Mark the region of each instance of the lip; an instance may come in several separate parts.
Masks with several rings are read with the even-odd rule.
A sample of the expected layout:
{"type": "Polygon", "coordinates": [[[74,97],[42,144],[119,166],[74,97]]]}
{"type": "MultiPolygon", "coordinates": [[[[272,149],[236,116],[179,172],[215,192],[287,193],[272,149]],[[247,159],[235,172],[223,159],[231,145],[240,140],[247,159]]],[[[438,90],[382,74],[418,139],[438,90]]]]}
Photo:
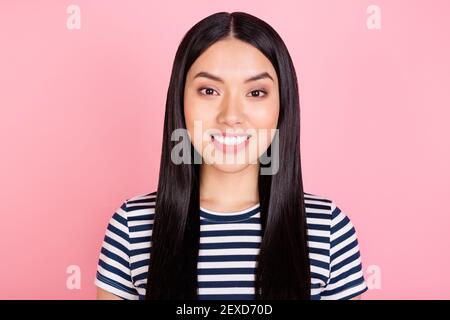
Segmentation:
{"type": "Polygon", "coordinates": [[[211,135],[211,140],[214,144],[215,148],[222,152],[227,153],[237,153],[248,146],[251,135],[245,134],[228,134],[222,133],[221,136],[225,138],[226,137],[241,137],[245,136],[248,138],[239,144],[227,145],[224,143],[219,142],[218,140],[214,138],[214,135],[211,135]]]}

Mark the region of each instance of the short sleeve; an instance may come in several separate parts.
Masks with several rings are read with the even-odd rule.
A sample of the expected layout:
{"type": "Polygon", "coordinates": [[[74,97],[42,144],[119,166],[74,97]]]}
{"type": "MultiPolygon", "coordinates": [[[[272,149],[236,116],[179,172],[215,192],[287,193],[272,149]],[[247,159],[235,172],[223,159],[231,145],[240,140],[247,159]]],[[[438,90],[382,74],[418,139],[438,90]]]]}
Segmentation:
{"type": "Polygon", "coordinates": [[[133,284],[131,276],[130,259],[130,244],[129,231],[127,219],[127,200],[118,208],[111,217],[107,226],[99,256],[95,281],[95,285],[126,300],[139,300],[139,295],[133,284]]]}
{"type": "Polygon", "coordinates": [[[361,258],[357,236],[354,226],[347,215],[337,207],[332,201],[332,215],[330,237],[330,276],[326,286],[321,293],[321,300],[345,300],[353,298],[363,293],[368,290],[363,274],[361,258]]]}

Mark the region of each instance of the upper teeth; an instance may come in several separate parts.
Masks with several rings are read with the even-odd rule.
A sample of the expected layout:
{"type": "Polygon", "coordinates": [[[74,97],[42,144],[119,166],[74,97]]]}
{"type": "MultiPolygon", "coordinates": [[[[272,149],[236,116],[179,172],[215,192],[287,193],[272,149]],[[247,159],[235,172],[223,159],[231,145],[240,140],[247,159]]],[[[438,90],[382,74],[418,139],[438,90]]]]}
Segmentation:
{"type": "Polygon", "coordinates": [[[225,137],[221,135],[213,135],[214,139],[215,139],[220,143],[227,145],[236,145],[241,143],[247,140],[247,136],[237,136],[231,137],[227,136],[225,137]]]}

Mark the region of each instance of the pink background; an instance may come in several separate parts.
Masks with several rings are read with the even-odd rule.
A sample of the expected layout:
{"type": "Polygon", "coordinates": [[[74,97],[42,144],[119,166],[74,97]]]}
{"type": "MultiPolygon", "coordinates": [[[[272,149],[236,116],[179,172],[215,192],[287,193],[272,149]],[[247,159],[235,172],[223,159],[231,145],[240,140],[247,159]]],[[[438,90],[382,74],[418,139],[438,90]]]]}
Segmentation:
{"type": "Polygon", "coordinates": [[[371,288],[363,299],[441,299],[450,299],[450,212],[448,202],[450,198],[450,85],[450,2],[445,0],[424,1],[234,1],[128,1],[0,1],[0,134],[1,152],[0,181],[1,219],[0,228],[0,299],[95,299],[94,277],[101,243],[108,219],[125,198],[156,190],[166,93],[175,51],[184,33],[197,21],[217,11],[245,11],[264,19],[280,33],[291,53],[299,76],[302,124],[302,155],[305,191],[332,198],[352,220],[358,233],[364,270],[373,264],[381,270],[381,289],[371,288]],[[381,7],[381,30],[370,30],[366,27],[367,7],[372,4],[381,7]],[[81,8],[81,30],[68,30],[66,9],[72,3],[81,8]],[[81,267],[81,289],[68,290],[66,269],[70,264],[81,267]]]}

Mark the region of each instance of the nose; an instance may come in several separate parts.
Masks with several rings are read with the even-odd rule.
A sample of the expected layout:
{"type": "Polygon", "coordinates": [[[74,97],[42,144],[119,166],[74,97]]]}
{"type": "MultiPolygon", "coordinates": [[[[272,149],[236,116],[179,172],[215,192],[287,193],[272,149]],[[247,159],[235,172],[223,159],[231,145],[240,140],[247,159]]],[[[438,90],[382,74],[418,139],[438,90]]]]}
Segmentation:
{"type": "Polygon", "coordinates": [[[221,110],[219,114],[217,119],[218,123],[228,126],[234,127],[235,126],[241,124],[244,120],[243,106],[239,98],[235,97],[228,96],[223,99],[221,105],[221,110]]]}

